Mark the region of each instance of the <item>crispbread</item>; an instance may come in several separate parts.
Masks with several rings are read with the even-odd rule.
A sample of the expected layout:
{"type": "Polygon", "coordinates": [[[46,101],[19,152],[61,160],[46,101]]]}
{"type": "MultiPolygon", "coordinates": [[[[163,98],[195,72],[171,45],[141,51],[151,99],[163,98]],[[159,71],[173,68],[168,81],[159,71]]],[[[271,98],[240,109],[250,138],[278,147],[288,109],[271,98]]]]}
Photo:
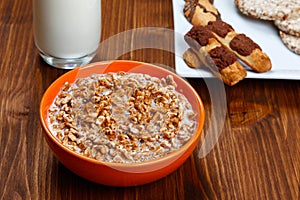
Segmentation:
{"type": "Polygon", "coordinates": [[[287,34],[282,31],[280,31],[280,36],[283,42],[288,48],[289,49],[295,53],[300,55],[300,37],[295,36],[287,34]]]}
{"type": "Polygon", "coordinates": [[[277,27],[282,31],[290,35],[298,36],[299,38],[300,34],[300,6],[295,8],[281,19],[275,20],[274,22],[277,27]]]}
{"type": "Polygon", "coordinates": [[[298,0],[235,0],[235,3],[238,8],[243,14],[256,18],[266,20],[275,20],[280,19],[292,10],[296,5],[300,5],[298,0]]]}

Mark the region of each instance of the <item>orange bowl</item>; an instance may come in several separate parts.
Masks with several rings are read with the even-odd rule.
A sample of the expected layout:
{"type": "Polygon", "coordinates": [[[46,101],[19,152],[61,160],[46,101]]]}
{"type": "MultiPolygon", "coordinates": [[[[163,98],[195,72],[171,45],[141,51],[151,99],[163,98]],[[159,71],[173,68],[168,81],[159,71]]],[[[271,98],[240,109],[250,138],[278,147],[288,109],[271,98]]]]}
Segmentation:
{"type": "Polygon", "coordinates": [[[55,155],[63,165],[76,174],[93,182],[111,186],[133,186],[140,185],[152,182],[166,176],[174,171],[184,163],[194,150],[200,138],[204,122],[204,109],[203,104],[198,94],[189,83],[174,73],[166,69],[150,64],[140,62],[132,61],[117,60],[115,61],[99,62],[90,64],[79,68],[74,69],[66,73],[53,82],[43,95],[40,106],[40,117],[41,123],[47,143],[55,155]],[[143,162],[135,163],[111,163],[99,161],[76,153],[63,145],[51,132],[47,123],[47,117],[48,109],[59,92],[62,86],[66,82],[72,83],[79,78],[84,78],[94,74],[103,74],[111,72],[118,72],[120,71],[135,73],[141,73],[160,78],[166,77],[168,75],[172,75],[175,81],[178,85],[176,89],[180,93],[184,94],[191,104],[195,113],[197,113],[196,121],[197,123],[195,132],[189,141],[176,151],[172,152],[161,158],[143,162]]]}

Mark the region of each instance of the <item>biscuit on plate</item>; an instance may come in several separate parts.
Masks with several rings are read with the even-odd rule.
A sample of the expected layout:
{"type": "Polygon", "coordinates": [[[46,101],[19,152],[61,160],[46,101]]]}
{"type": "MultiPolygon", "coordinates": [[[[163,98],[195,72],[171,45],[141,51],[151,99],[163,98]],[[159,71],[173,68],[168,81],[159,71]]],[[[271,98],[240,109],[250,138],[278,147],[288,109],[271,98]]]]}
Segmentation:
{"type": "Polygon", "coordinates": [[[296,7],[296,8],[282,18],[274,21],[275,25],[282,31],[290,35],[298,36],[299,38],[300,34],[300,7],[296,7]]]}
{"type": "Polygon", "coordinates": [[[216,8],[212,5],[211,1],[207,0],[187,0],[184,6],[184,7],[183,11],[186,18],[192,25],[196,25],[197,26],[199,25],[204,26],[208,24],[208,22],[213,21],[217,21],[215,20],[220,19],[220,14],[216,8]]]}
{"type": "Polygon", "coordinates": [[[282,40],[282,41],[287,47],[289,49],[293,52],[300,55],[300,37],[295,36],[288,34],[284,33],[286,32],[280,31],[279,34],[280,32],[280,36],[282,40]]]}
{"type": "MultiPolygon", "coordinates": [[[[187,32],[184,38],[187,43],[191,48],[195,54],[186,55],[184,57],[185,62],[192,66],[194,62],[195,64],[195,59],[194,55],[198,57],[200,62],[210,70],[214,75],[222,80],[226,84],[232,86],[245,78],[247,74],[246,70],[243,67],[238,61],[233,52],[232,52],[218,41],[208,28],[204,26],[195,26],[188,32],[187,32]],[[188,60],[192,58],[194,60],[188,60]]],[[[188,51],[184,54],[190,53],[192,52],[188,51]]],[[[198,66],[193,66],[193,68],[198,68],[198,66]]]]}
{"type": "Polygon", "coordinates": [[[197,52],[195,52],[190,48],[186,50],[183,55],[183,58],[185,62],[189,67],[194,68],[200,68],[204,65],[198,57],[196,53],[197,52]]]}
{"type": "Polygon", "coordinates": [[[244,14],[252,17],[255,18],[266,20],[275,20],[280,19],[290,12],[295,7],[300,4],[299,0],[235,0],[235,3],[239,10],[244,14]]]}
{"type": "Polygon", "coordinates": [[[214,22],[210,22],[207,26],[208,28],[218,40],[221,44],[225,46],[230,50],[241,60],[254,70],[254,71],[259,72],[265,72],[271,70],[272,66],[271,60],[267,54],[262,51],[261,47],[250,38],[244,34],[238,33],[234,30],[232,26],[224,21],[219,20],[214,22]]]}

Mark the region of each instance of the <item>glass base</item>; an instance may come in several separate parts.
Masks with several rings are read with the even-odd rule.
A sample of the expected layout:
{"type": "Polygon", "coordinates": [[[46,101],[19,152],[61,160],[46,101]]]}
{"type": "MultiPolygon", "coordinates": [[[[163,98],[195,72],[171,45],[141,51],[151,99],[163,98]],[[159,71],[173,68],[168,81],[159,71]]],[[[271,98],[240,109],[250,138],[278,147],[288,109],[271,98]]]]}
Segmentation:
{"type": "Polygon", "coordinates": [[[39,51],[40,55],[46,63],[54,67],[61,69],[73,69],[84,65],[89,63],[93,58],[95,56],[96,52],[94,52],[88,55],[78,58],[58,58],[47,55],[42,52],[40,52],[39,51]]]}

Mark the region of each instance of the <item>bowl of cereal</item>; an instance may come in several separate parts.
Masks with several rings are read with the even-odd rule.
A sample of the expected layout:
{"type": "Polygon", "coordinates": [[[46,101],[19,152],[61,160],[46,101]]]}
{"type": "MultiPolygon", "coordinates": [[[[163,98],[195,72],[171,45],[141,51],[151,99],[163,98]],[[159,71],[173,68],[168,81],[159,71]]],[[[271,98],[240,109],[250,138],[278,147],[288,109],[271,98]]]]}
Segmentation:
{"type": "Polygon", "coordinates": [[[77,175],[96,183],[112,186],[134,186],[149,183],[165,177],[181,166],[192,153],[199,141],[204,122],[204,108],[200,97],[189,83],[171,71],[158,66],[141,62],[117,60],[116,61],[96,62],[67,72],[52,83],[43,95],[40,106],[40,120],[46,140],[50,148],[61,163],[77,175]]]}

